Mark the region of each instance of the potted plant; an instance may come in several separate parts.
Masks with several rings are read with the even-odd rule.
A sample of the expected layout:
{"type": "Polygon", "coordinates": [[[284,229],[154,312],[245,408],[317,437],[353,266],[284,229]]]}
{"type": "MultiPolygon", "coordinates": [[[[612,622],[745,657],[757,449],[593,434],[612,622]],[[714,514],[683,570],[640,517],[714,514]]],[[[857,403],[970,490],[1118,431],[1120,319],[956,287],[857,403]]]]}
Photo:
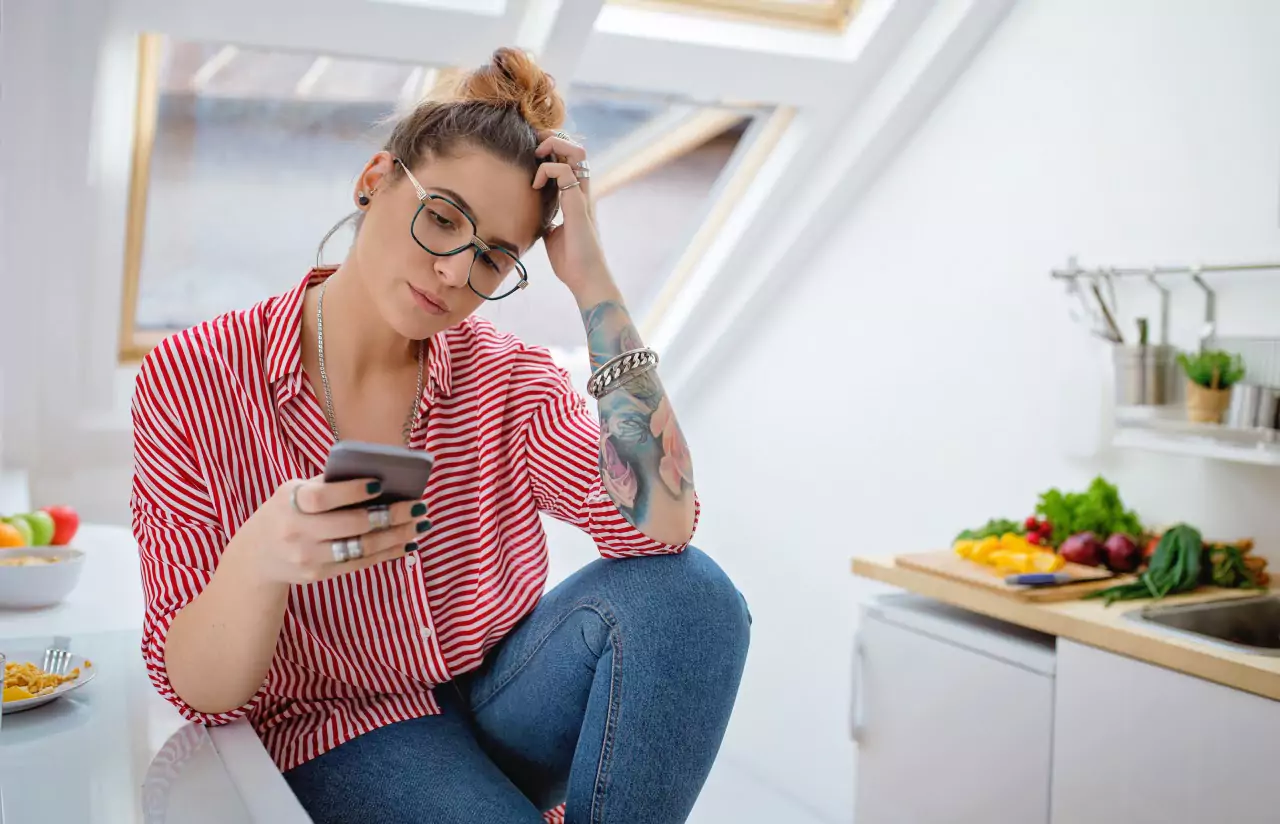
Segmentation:
{"type": "Polygon", "coordinates": [[[1178,355],[1178,361],[1187,376],[1187,406],[1189,420],[1196,422],[1220,423],[1223,414],[1229,405],[1232,386],[1244,378],[1245,370],[1240,356],[1217,350],[1207,350],[1192,354],[1182,353],[1178,355]]]}

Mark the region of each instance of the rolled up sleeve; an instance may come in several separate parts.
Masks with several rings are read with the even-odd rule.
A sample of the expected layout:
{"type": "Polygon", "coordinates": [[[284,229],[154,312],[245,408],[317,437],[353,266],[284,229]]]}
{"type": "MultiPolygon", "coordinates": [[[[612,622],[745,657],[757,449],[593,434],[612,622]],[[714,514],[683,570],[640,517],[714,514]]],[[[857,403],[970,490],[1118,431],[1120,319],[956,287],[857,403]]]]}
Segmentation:
{"type": "MultiPolygon", "coordinates": [[[[585,398],[573,389],[567,372],[556,367],[557,376],[547,397],[536,407],[525,427],[525,449],[533,493],[539,509],[565,522],[575,525],[591,536],[603,558],[617,558],[680,553],[690,542],[667,544],[654,540],[628,522],[604,487],[599,466],[601,432],[597,416],[589,410],[585,398]]],[[[700,505],[695,495],[695,515],[690,540],[700,517],[700,505]]]]}
{"type": "Polygon", "coordinates": [[[166,663],[166,639],[175,616],[204,590],[211,580],[227,538],[219,523],[205,483],[201,479],[190,443],[173,411],[173,400],[164,396],[153,358],[148,358],[139,374],[133,405],[135,471],[131,491],[132,528],[139,550],[145,608],[141,650],[150,679],[160,695],[176,707],[185,719],[208,726],[223,725],[245,716],[262,697],[265,685],[246,705],[226,713],[213,714],[197,712],[178,696],[169,679],[166,663]]]}

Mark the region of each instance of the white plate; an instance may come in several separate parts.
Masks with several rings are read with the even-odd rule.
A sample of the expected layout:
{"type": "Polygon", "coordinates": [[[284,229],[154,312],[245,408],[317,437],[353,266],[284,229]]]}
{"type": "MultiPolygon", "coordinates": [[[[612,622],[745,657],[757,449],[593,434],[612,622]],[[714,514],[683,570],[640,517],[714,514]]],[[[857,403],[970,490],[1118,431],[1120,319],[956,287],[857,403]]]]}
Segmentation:
{"type": "MultiPolygon", "coordinates": [[[[80,671],[79,677],[56,688],[52,693],[23,700],[2,702],[3,714],[8,714],[25,711],[51,702],[83,686],[94,679],[98,666],[86,667],[84,657],[71,654],[68,672],[78,667],[80,671]]],[[[44,660],[44,651],[14,651],[4,650],[9,663],[33,663],[39,666],[44,660]]]]}

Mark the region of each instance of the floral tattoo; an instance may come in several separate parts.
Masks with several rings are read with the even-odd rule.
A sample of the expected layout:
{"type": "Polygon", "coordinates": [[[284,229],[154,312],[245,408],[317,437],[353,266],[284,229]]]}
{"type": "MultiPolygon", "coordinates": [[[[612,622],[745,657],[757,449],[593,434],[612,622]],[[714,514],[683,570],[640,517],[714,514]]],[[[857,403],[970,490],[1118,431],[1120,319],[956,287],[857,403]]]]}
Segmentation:
{"type": "MultiPolygon", "coordinates": [[[[688,447],[662,386],[655,373],[650,372],[633,378],[599,399],[601,438],[599,464],[604,487],[629,522],[640,528],[657,513],[686,500],[694,485],[692,463],[688,447]]],[[[644,345],[627,311],[619,302],[606,301],[583,311],[593,371],[624,351],[640,348],[644,345]]]]}

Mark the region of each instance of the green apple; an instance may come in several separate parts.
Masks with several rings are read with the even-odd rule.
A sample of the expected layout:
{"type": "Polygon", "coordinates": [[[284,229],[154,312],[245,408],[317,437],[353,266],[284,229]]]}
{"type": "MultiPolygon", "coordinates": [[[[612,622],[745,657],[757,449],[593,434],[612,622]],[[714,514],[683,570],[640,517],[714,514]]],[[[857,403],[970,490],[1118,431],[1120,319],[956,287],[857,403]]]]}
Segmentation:
{"type": "Polygon", "coordinates": [[[32,537],[29,543],[33,546],[45,546],[50,544],[55,531],[55,522],[48,512],[38,511],[25,514],[17,517],[25,520],[30,529],[32,537]]]}
{"type": "Polygon", "coordinates": [[[16,515],[0,519],[4,522],[15,528],[23,537],[24,545],[29,546],[34,545],[34,533],[30,525],[22,515],[16,515]]]}

